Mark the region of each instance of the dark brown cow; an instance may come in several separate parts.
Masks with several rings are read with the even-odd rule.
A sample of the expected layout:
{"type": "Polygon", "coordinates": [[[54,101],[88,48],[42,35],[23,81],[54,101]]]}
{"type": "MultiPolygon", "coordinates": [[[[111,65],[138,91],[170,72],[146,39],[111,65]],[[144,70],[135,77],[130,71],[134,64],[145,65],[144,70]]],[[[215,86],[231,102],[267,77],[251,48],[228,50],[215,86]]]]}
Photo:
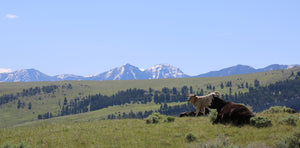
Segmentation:
{"type": "MultiPolygon", "coordinates": [[[[196,112],[195,111],[192,111],[188,112],[184,112],[179,115],[179,117],[195,117],[196,116],[196,112]]],[[[205,108],[205,113],[206,115],[210,113],[208,112],[210,112],[208,108],[205,108]]],[[[201,112],[199,112],[198,116],[202,116],[204,114],[201,112]]]]}
{"type": "Polygon", "coordinates": [[[216,120],[212,122],[215,123],[223,123],[223,124],[231,122],[236,125],[250,124],[250,118],[254,116],[254,115],[248,108],[243,105],[230,102],[222,99],[217,96],[213,95],[214,98],[209,108],[216,109],[217,109],[218,114],[216,120]]]}

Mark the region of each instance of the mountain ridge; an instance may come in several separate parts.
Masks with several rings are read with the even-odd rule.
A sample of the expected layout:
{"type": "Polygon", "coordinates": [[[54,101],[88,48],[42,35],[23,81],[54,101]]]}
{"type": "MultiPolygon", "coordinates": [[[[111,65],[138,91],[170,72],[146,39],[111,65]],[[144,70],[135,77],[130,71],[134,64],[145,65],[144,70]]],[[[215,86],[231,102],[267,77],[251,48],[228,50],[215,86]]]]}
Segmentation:
{"type": "Polygon", "coordinates": [[[200,77],[220,77],[232,75],[252,73],[268,71],[283,69],[287,69],[296,67],[300,66],[300,65],[284,65],[274,64],[267,66],[263,68],[256,69],[252,67],[247,65],[243,65],[239,64],[231,67],[226,68],[216,71],[210,71],[210,72],[194,76],[190,76],[186,74],[178,68],[170,65],[171,64],[159,64],[152,67],[148,69],[141,69],[137,67],[130,64],[125,64],[125,65],[111,69],[108,71],[101,73],[97,75],[86,77],[77,75],[69,74],[63,74],[54,76],[50,76],[43,73],[35,69],[24,69],[8,73],[0,73],[0,82],[20,82],[43,81],[53,81],[76,80],[95,80],[99,81],[108,80],[125,80],[148,79],[160,79],[177,78],[200,77]]]}
{"type": "Polygon", "coordinates": [[[244,74],[253,73],[269,71],[284,69],[294,68],[295,67],[299,67],[300,65],[296,64],[292,65],[288,65],[272,64],[263,68],[260,68],[256,69],[252,67],[251,66],[238,64],[239,65],[233,66],[216,71],[211,71],[207,73],[202,74],[194,76],[195,77],[220,77],[233,75],[244,74]]]}

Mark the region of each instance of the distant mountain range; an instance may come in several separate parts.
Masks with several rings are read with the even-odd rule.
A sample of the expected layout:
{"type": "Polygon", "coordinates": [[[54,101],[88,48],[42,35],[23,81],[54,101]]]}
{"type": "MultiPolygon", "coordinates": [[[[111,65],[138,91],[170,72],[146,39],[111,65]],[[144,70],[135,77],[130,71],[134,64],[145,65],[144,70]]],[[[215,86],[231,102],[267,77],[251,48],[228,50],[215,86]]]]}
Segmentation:
{"type": "Polygon", "coordinates": [[[218,71],[213,71],[203,74],[201,74],[194,77],[218,77],[234,75],[242,74],[253,73],[269,71],[284,69],[294,68],[295,67],[299,67],[300,65],[285,65],[273,64],[264,68],[256,69],[250,66],[244,65],[238,65],[227,68],[222,69],[218,71]]]}
{"type": "Polygon", "coordinates": [[[283,69],[287,69],[296,67],[300,66],[300,65],[284,65],[274,64],[260,69],[256,69],[252,67],[245,65],[238,65],[227,68],[222,69],[218,71],[213,71],[195,76],[190,76],[183,73],[180,69],[175,67],[168,64],[160,64],[153,67],[149,69],[144,70],[129,64],[127,64],[120,67],[115,68],[103,73],[93,76],[86,77],[68,74],[59,75],[55,76],[49,76],[37,70],[33,69],[25,69],[16,71],[9,73],[0,73],[0,82],[19,82],[42,81],[52,81],[75,80],[124,80],[147,79],[158,79],[177,78],[200,77],[219,77],[232,75],[252,73],[268,71],[283,69]]]}

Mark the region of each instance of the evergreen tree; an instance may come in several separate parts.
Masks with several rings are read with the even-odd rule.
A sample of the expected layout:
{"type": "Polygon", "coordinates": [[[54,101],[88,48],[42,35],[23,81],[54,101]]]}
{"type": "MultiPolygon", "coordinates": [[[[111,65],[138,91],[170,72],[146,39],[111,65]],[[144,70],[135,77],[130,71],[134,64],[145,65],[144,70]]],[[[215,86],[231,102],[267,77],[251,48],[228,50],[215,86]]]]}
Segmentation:
{"type": "Polygon", "coordinates": [[[193,94],[193,89],[191,85],[190,87],[189,91],[190,89],[190,94],[193,94]]]}
{"type": "Polygon", "coordinates": [[[260,85],[259,81],[257,79],[255,80],[254,81],[254,85],[255,87],[259,87],[260,85]]]}
{"type": "Polygon", "coordinates": [[[154,90],[155,89],[149,88],[149,94],[153,94],[152,93],[154,90]]]}
{"type": "Polygon", "coordinates": [[[28,107],[29,110],[31,110],[32,106],[31,107],[31,102],[29,102],[28,107]]]}
{"type": "Polygon", "coordinates": [[[67,105],[67,98],[65,96],[64,101],[64,105],[67,105]]]}
{"type": "Polygon", "coordinates": [[[187,86],[183,86],[181,90],[182,95],[187,96],[188,94],[188,87],[187,86]]]}
{"type": "Polygon", "coordinates": [[[169,88],[165,87],[163,89],[162,87],[162,92],[166,94],[170,93],[169,92],[169,88]]]}
{"type": "Polygon", "coordinates": [[[43,117],[40,113],[38,116],[39,121],[41,119],[43,119],[43,117]]]}
{"type": "Polygon", "coordinates": [[[225,88],[224,87],[224,85],[222,81],[220,85],[221,89],[225,88]]]}
{"type": "Polygon", "coordinates": [[[177,94],[177,90],[176,87],[173,87],[172,92],[175,96],[177,94]]]}
{"type": "Polygon", "coordinates": [[[18,110],[21,106],[21,102],[22,101],[18,100],[17,106],[18,110]]]}

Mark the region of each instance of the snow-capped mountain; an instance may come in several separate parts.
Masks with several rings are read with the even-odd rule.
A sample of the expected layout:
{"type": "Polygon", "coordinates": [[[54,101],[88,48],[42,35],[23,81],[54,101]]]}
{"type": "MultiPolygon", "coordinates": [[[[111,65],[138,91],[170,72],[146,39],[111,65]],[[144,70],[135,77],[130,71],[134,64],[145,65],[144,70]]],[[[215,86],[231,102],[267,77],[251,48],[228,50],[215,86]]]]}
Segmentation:
{"type": "Polygon", "coordinates": [[[0,82],[20,82],[37,81],[55,81],[55,78],[52,77],[40,72],[40,71],[33,69],[22,69],[24,70],[19,70],[14,72],[8,73],[4,73],[0,74],[0,82]]]}
{"type": "Polygon", "coordinates": [[[108,71],[92,77],[90,77],[90,80],[125,80],[142,79],[147,79],[149,78],[149,74],[147,72],[143,71],[137,67],[130,65],[131,64],[127,64],[120,67],[115,68],[108,71]]]}
{"type": "Polygon", "coordinates": [[[163,64],[157,65],[149,69],[145,70],[139,68],[129,64],[127,64],[120,67],[115,68],[108,71],[92,77],[91,76],[90,80],[125,80],[144,79],[155,79],[174,78],[178,78],[189,77],[188,75],[184,74],[181,70],[177,68],[167,64],[163,64]]]}
{"type": "Polygon", "coordinates": [[[63,75],[58,75],[54,77],[58,80],[56,81],[69,80],[85,80],[86,78],[87,77],[80,76],[69,74],[61,74],[63,75]]]}
{"type": "Polygon", "coordinates": [[[157,65],[147,70],[146,71],[150,74],[151,74],[150,78],[148,79],[155,79],[172,78],[182,78],[189,77],[189,76],[185,74],[178,68],[172,66],[168,64],[159,64],[161,65],[157,65]]]}
{"type": "MultiPolygon", "coordinates": [[[[168,64],[160,64],[148,69],[143,70],[135,66],[128,64],[110,70],[97,75],[86,77],[68,74],[59,75],[55,76],[49,76],[37,70],[33,69],[25,69],[12,72],[8,73],[0,73],[0,82],[19,82],[40,81],[52,81],[75,80],[123,80],[146,79],[155,79],[178,78],[183,78],[190,77],[183,72],[178,68],[172,66],[168,64]]],[[[296,67],[300,66],[300,65],[284,65],[274,64],[264,68],[256,69],[252,67],[245,65],[238,65],[227,68],[222,69],[218,71],[213,71],[193,77],[217,77],[233,75],[251,73],[269,71],[281,69],[287,69],[296,67]]]]}

